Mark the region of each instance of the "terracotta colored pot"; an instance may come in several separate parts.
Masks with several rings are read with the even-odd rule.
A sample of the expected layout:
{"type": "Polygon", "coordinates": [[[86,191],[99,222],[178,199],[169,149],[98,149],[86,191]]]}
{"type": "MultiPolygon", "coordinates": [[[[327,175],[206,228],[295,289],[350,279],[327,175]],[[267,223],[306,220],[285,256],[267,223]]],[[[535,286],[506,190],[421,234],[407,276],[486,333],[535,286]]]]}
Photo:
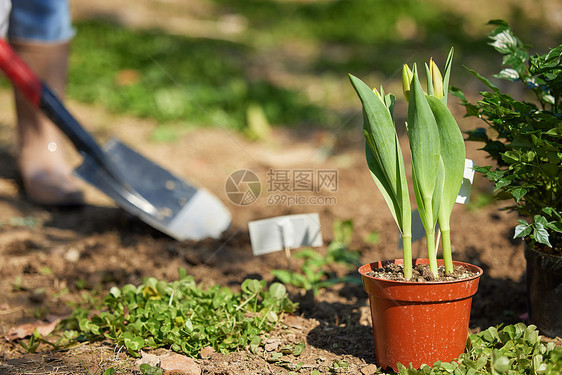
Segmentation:
{"type": "MultiPolygon", "coordinates": [[[[366,264],[359,268],[365,290],[369,296],[377,362],[378,366],[384,369],[389,367],[397,372],[397,363],[401,363],[407,367],[410,362],[417,369],[423,364],[432,365],[437,361],[449,362],[464,352],[467,339],[472,297],[477,291],[479,279],[483,271],[479,267],[461,262],[454,262],[455,266],[461,265],[473,272],[478,272],[477,276],[457,281],[429,283],[419,282],[406,282],[386,280],[366,275],[373,269],[382,267],[389,263],[403,264],[401,259],[366,264]]],[[[414,264],[428,264],[428,259],[415,259],[414,264]]],[[[442,260],[437,263],[442,266],[442,260]]]]}

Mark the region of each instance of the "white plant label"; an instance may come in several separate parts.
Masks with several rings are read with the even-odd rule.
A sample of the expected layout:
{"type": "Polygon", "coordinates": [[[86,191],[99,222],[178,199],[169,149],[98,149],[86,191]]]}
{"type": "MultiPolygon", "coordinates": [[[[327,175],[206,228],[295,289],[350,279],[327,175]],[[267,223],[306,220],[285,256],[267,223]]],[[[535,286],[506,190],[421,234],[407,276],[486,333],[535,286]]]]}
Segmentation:
{"type": "Polygon", "coordinates": [[[459,193],[456,200],[456,203],[465,204],[469,202],[470,195],[475,173],[474,168],[474,162],[469,159],[465,159],[465,166],[463,180],[459,193]]]}
{"type": "Polygon", "coordinates": [[[319,216],[316,212],[313,214],[304,214],[290,215],[271,218],[253,221],[248,224],[251,243],[254,256],[270,253],[283,250],[307,246],[314,247],[318,247],[323,245],[319,216]]]}

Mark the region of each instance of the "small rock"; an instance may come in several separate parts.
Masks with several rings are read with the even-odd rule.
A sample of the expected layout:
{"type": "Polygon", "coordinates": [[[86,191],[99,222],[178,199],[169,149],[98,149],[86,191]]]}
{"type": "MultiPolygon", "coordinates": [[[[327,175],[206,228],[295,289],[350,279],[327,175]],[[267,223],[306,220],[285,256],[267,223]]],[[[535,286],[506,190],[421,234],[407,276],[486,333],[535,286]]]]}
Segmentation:
{"type": "Polygon", "coordinates": [[[201,369],[194,360],[186,356],[174,353],[170,353],[162,356],[160,356],[160,366],[164,371],[169,372],[174,371],[172,372],[176,373],[180,372],[185,375],[201,375],[201,369]]]}
{"type": "Polygon", "coordinates": [[[372,375],[376,373],[378,369],[377,370],[377,366],[373,364],[370,364],[364,367],[360,370],[361,374],[366,375],[372,375]]]}
{"type": "Polygon", "coordinates": [[[301,318],[298,317],[293,315],[289,315],[285,317],[284,322],[289,327],[301,330],[303,329],[302,321],[301,318]]]}
{"type": "Polygon", "coordinates": [[[80,258],[80,252],[75,248],[70,248],[64,255],[64,259],[69,262],[72,263],[76,263],[80,258]]]}
{"type": "Polygon", "coordinates": [[[147,353],[141,350],[141,358],[136,361],[136,365],[139,366],[143,364],[147,364],[153,367],[154,367],[158,366],[160,362],[160,358],[156,355],[147,353]]]}
{"type": "Polygon", "coordinates": [[[211,357],[211,355],[215,353],[215,349],[214,348],[210,346],[206,346],[200,350],[200,354],[201,358],[205,359],[211,357]]]}
{"type": "Polygon", "coordinates": [[[264,346],[265,351],[270,352],[275,351],[280,347],[281,343],[281,341],[279,340],[268,340],[264,346]]]}

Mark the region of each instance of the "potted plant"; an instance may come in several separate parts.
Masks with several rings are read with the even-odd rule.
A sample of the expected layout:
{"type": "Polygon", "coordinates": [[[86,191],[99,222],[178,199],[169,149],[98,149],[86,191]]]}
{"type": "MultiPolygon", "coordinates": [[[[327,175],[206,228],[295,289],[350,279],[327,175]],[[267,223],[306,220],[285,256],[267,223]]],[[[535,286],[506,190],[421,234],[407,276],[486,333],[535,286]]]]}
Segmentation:
{"type": "Polygon", "coordinates": [[[479,117],[488,124],[488,129],[480,128],[469,132],[468,140],[484,142],[483,150],[496,162],[495,166],[483,166],[475,169],[495,183],[495,191],[498,198],[512,200],[513,204],[508,208],[516,211],[521,217],[515,229],[514,238],[524,238],[527,266],[527,278],[530,321],[536,325],[548,336],[562,336],[562,142],[562,45],[549,50],[547,54],[531,56],[526,46],[517,38],[508,24],[501,20],[494,20],[489,23],[496,26],[490,34],[491,45],[503,55],[503,69],[493,77],[513,82],[522,90],[518,93],[523,99],[519,100],[506,93],[476,72],[468,69],[492,91],[481,92],[482,99],[475,104],[469,103],[459,89],[454,92],[460,98],[467,111],[467,116],[479,117]]]}
{"type": "Polygon", "coordinates": [[[422,90],[416,65],[411,69],[405,64],[403,68],[404,95],[408,101],[408,121],[406,125],[412,160],[412,183],[418,210],[425,230],[428,258],[412,259],[411,243],[412,239],[410,195],[403,157],[398,140],[393,117],[395,98],[392,94],[385,95],[383,88],[372,89],[359,79],[350,75],[351,82],[361,100],[363,108],[367,163],[372,176],[383,196],[401,232],[403,244],[403,259],[388,260],[363,265],[359,270],[370,301],[377,362],[381,368],[390,367],[396,371],[399,363],[416,367],[426,364],[431,365],[438,360],[451,361],[465,350],[472,297],[476,292],[482,270],[476,266],[453,261],[451,255],[449,219],[463,179],[465,154],[464,141],[458,125],[447,107],[448,86],[453,52],[452,48],[446,63],[444,78],[433,60],[425,65],[427,80],[427,93],[422,90]],[[437,260],[434,228],[438,222],[442,236],[443,260],[437,260]],[[391,280],[385,271],[397,271],[401,280],[391,280]]]}

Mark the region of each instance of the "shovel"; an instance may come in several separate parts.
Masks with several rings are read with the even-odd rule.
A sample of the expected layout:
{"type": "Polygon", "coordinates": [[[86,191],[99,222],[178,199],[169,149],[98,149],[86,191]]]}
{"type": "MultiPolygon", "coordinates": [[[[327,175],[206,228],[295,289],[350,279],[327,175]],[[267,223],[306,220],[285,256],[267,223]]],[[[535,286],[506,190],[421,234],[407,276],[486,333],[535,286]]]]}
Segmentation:
{"type": "Polygon", "coordinates": [[[222,202],[206,190],[197,188],[180,179],[116,139],[111,139],[101,148],[92,137],[80,125],[46,84],[42,82],[16,54],[5,40],[0,39],[0,67],[11,81],[35,107],[43,111],[62,131],[71,141],[83,158],[83,163],[75,169],[74,173],[113,199],[118,206],[160,231],[178,240],[199,240],[207,237],[218,238],[231,223],[231,215],[222,202]]]}

